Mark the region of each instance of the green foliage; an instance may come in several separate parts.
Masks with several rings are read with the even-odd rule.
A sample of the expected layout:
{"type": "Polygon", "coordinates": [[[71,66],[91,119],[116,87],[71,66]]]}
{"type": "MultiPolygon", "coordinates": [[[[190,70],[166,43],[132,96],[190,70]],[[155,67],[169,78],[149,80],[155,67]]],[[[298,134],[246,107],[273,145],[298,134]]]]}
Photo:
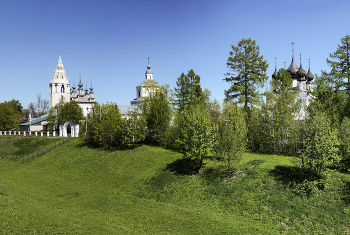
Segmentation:
{"type": "Polygon", "coordinates": [[[147,133],[146,130],[146,119],[139,106],[138,106],[131,109],[129,109],[126,115],[123,120],[124,120],[125,125],[126,129],[126,135],[128,140],[133,144],[137,143],[136,142],[145,138],[147,133]]]}
{"type": "Polygon", "coordinates": [[[276,77],[272,79],[270,89],[265,92],[266,100],[260,109],[255,109],[252,113],[248,127],[249,131],[248,137],[251,150],[255,151],[260,150],[272,153],[281,153],[294,155],[297,150],[300,140],[300,119],[302,119],[302,109],[303,105],[301,101],[297,90],[291,90],[291,86],[292,80],[290,74],[284,69],[280,69],[276,77]]]}
{"type": "Polygon", "coordinates": [[[20,118],[24,118],[23,114],[22,116],[23,108],[20,102],[19,101],[19,100],[12,99],[11,101],[7,101],[3,102],[6,103],[10,104],[15,112],[17,113],[19,119],[20,118]]]}
{"type": "Polygon", "coordinates": [[[99,122],[96,122],[98,133],[101,138],[101,143],[105,148],[111,150],[113,146],[113,148],[117,148],[121,147],[124,143],[126,131],[124,122],[119,111],[118,105],[112,102],[111,103],[107,102],[106,104],[101,104],[101,109],[97,111],[97,116],[100,115],[100,119],[99,122]]]}
{"type": "Polygon", "coordinates": [[[331,166],[338,163],[339,159],[337,146],[338,142],[336,130],[332,129],[330,125],[329,121],[327,117],[324,113],[316,113],[313,115],[308,116],[305,126],[305,136],[304,140],[305,142],[302,151],[303,167],[311,173],[320,176],[328,166],[331,166]]]}
{"type": "Polygon", "coordinates": [[[182,134],[181,144],[184,151],[184,158],[193,160],[193,169],[200,169],[203,164],[203,160],[213,149],[215,145],[215,140],[216,126],[214,126],[209,115],[206,110],[199,106],[193,106],[185,115],[183,127],[182,134]]]}
{"type": "Polygon", "coordinates": [[[171,110],[170,103],[168,97],[168,93],[169,95],[168,89],[164,86],[160,86],[157,84],[152,85],[154,86],[148,85],[150,91],[148,97],[146,97],[144,102],[141,107],[141,109],[145,119],[147,127],[147,135],[150,140],[153,141],[161,142],[170,124],[171,114],[171,110]]]}
{"type": "Polygon", "coordinates": [[[204,98],[204,96],[200,83],[200,76],[198,75],[191,69],[188,72],[186,76],[183,72],[179,77],[176,82],[177,88],[175,88],[175,94],[176,98],[174,102],[175,105],[179,111],[180,112],[189,108],[189,106],[199,104],[197,103],[203,102],[204,98]]]}
{"type": "Polygon", "coordinates": [[[224,103],[223,115],[219,118],[220,122],[218,126],[218,130],[216,151],[216,155],[218,159],[226,163],[226,171],[229,173],[232,169],[232,163],[237,163],[240,158],[245,150],[246,146],[247,138],[247,132],[244,113],[242,111],[237,105],[231,102],[224,103]]]}
{"type": "Polygon", "coordinates": [[[248,139],[247,145],[247,149],[253,152],[259,151],[260,149],[261,144],[265,142],[264,136],[266,136],[266,131],[264,127],[265,127],[266,122],[264,122],[265,118],[262,114],[262,110],[258,108],[254,108],[250,110],[250,117],[247,122],[247,141],[248,139]]]}
{"type": "Polygon", "coordinates": [[[100,146],[101,142],[100,134],[101,114],[101,106],[96,102],[93,107],[92,112],[88,113],[87,117],[85,121],[86,121],[85,125],[80,126],[82,127],[81,133],[85,133],[84,139],[85,143],[89,146],[100,146]]]}
{"type": "Polygon", "coordinates": [[[339,152],[341,156],[341,160],[342,166],[346,169],[350,169],[350,119],[346,117],[345,117],[342,122],[339,129],[338,134],[338,138],[340,143],[339,148],[339,152]]]}
{"type": "Polygon", "coordinates": [[[268,66],[267,62],[260,53],[260,47],[256,44],[255,40],[250,39],[243,39],[238,42],[237,46],[231,45],[232,50],[226,64],[230,71],[226,74],[226,78],[223,80],[232,84],[230,88],[225,91],[226,100],[237,100],[238,103],[243,104],[246,110],[257,104],[260,100],[259,92],[257,90],[258,87],[263,87],[264,84],[268,77],[266,73],[268,66]]]}
{"type": "Polygon", "coordinates": [[[329,55],[329,59],[327,59],[327,64],[331,67],[331,71],[328,75],[333,79],[336,84],[336,89],[339,90],[346,90],[348,93],[350,90],[350,35],[346,35],[345,37],[341,38],[341,45],[338,45],[337,50],[329,55]]]}
{"type": "Polygon", "coordinates": [[[75,123],[79,123],[82,119],[83,121],[84,117],[82,109],[76,101],[69,101],[71,102],[64,103],[64,104],[60,109],[57,116],[58,124],[59,125],[63,124],[67,121],[72,121],[75,123]]]}
{"type": "Polygon", "coordinates": [[[59,130],[59,125],[63,124],[67,121],[72,121],[75,123],[80,123],[80,121],[84,119],[83,111],[76,101],[65,102],[63,95],[61,98],[59,102],[53,107],[49,110],[49,113],[47,117],[48,125],[51,129],[55,130],[59,130]]]}
{"type": "Polygon", "coordinates": [[[12,102],[3,102],[5,103],[0,103],[0,130],[3,131],[7,131],[16,128],[18,128],[19,120],[19,114],[17,110],[16,111],[11,103],[12,102]]]}
{"type": "Polygon", "coordinates": [[[183,128],[184,124],[184,118],[183,113],[175,112],[172,117],[171,124],[167,130],[163,138],[162,142],[165,147],[182,152],[183,151],[180,140],[183,138],[182,133],[183,128]]]}
{"type": "Polygon", "coordinates": [[[61,96],[59,101],[55,106],[50,108],[47,118],[48,126],[50,129],[55,130],[57,131],[59,128],[59,126],[62,122],[62,120],[59,120],[58,117],[59,113],[61,109],[64,105],[66,101],[65,100],[63,96],[61,96]]]}
{"type": "Polygon", "coordinates": [[[347,96],[344,92],[340,92],[337,88],[336,82],[332,76],[324,71],[321,71],[321,77],[316,74],[315,83],[315,88],[311,94],[318,99],[312,99],[308,108],[310,113],[319,112],[323,112],[330,118],[332,126],[337,128],[344,116],[349,115],[347,110],[348,106],[347,96]]]}

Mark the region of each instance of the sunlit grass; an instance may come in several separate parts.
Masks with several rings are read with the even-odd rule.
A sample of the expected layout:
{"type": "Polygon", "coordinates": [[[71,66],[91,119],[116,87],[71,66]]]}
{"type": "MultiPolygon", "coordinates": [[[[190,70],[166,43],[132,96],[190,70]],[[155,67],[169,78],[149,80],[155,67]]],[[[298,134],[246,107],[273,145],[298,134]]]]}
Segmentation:
{"type": "Polygon", "coordinates": [[[348,203],[349,175],[333,171],[328,171],[327,187],[316,195],[306,198],[296,195],[290,187],[284,173],[292,172],[296,159],[291,157],[257,154],[245,154],[236,169],[238,173],[224,182],[217,163],[208,160],[204,174],[189,175],[181,174],[175,163],[181,158],[181,154],[157,147],[143,146],[132,150],[118,151],[105,151],[101,149],[92,149],[82,145],[81,140],[72,138],[69,142],[28,163],[21,163],[21,157],[25,148],[27,152],[36,151],[36,147],[31,147],[31,142],[24,143],[10,142],[0,145],[0,151],[4,154],[0,160],[0,234],[268,234],[285,233],[289,234],[312,233],[344,233],[349,229],[350,207],[348,203]]]}

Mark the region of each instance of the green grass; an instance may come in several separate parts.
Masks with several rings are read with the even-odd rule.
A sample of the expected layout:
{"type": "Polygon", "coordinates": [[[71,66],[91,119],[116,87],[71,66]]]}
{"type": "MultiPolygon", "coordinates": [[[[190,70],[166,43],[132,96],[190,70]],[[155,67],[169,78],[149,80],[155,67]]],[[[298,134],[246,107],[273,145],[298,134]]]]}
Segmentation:
{"type": "Polygon", "coordinates": [[[157,147],[143,146],[132,150],[118,151],[104,151],[100,149],[93,149],[83,146],[80,139],[72,138],[69,142],[28,163],[21,163],[21,156],[37,150],[42,146],[51,144],[52,139],[46,139],[46,144],[33,141],[11,140],[0,141],[0,207],[0,234],[278,234],[282,233],[289,234],[341,234],[350,232],[350,196],[350,175],[329,170],[325,184],[325,189],[309,197],[298,196],[289,185],[296,177],[295,158],[282,156],[255,154],[244,154],[239,169],[241,173],[224,183],[218,163],[207,162],[204,174],[190,175],[181,174],[180,154],[157,147]]]}

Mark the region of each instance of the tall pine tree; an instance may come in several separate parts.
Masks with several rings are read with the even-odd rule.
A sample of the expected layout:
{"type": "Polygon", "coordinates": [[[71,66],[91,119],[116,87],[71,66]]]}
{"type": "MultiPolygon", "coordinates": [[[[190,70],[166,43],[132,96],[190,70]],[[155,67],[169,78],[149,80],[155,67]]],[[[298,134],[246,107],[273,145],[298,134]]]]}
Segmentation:
{"type": "Polygon", "coordinates": [[[230,55],[227,61],[227,67],[229,68],[229,72],[226,74],[226,78],[223,80],[232,84],[230,88],[225,91],[226,100],[235,100],[239,102],[237,103],[242,103],[248,112],[249,108],[258,102],[260,98],[257,88],[263,86],[268,77],[266,73],[268,66],[267,62],[260,53],[260,47],[256,44],[255,40],[250,39],[243,39],[238,42],[237,46],[231,45],[233,51],[230,51],[230,55]]]}
{"type": "Polygon", "coordinates": [[[192,105],[197,104],[203,101],[204,98],[202,89],[200,83],[200,76],[198,75],[191,69],[188,72],[186,76],[183,72],[177,80],[176,84],[177,88],[175,86],[175,94],[176,98],[174,103],[177,108],[180,112],[192,105]]]}
{"type": "Polygon", "coordinates": [[[331,67],[331,71],[330,74],[337,84],[337,89],[342,90],[346,90],[348,93],[350,90],[350,35],[346,35],[345,37],[341,38],[341,45],[338,45],[338,46],[337,50],[329,55],[329,59],[327,59],[327,64],[331,67]]]}

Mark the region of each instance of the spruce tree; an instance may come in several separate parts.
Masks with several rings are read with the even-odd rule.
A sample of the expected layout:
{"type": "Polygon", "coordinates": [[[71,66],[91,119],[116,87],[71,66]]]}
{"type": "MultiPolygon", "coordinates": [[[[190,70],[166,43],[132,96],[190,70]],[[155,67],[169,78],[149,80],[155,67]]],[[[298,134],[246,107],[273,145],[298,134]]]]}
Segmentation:
{"type": "Polygon", "coordinates": [[[245,109],[248,111],[249,108],[258,102],[260,98],[257,88],[263,86],[268,77],[266,73],[268,66],[267,62],[260,53],[260,47],[256,45],[256,41],[250,38],[248,39],[243,39],[238,42],[237,46],[231,45],[232,50],[226,64],[230,71],[225,75],[227,76],[223,80],[230,83],[231,87],[225,91],[226,100],[235,100],[239,103],[244,105],[245,109]]]}
{"type": "Polygon", "coordinates": [[[177,80],[176,84],[177,88],[175,86],[175,94],[176,98],[174,103],[177,108],[180,112],[192,105],[197,104],[203,101],[204,98],[202,89],[200,83],[200,76],[198,75],[192,69],[188,71],[187,75],[186,76],[183,72],[177,80]]]}
{"type": "Polygon", "coordinates": [[[330,74],[335,81],[337,85],[336,89],[342,90],[346,90],[348,93],[350,90],[350,35],[346,35],[345,37],[341,38],[341,45],[338,45],[338,46],[337,50],[329,55],[329,59],[327,59],[327,64],[331,67],[331,71],[330,74]]]}

